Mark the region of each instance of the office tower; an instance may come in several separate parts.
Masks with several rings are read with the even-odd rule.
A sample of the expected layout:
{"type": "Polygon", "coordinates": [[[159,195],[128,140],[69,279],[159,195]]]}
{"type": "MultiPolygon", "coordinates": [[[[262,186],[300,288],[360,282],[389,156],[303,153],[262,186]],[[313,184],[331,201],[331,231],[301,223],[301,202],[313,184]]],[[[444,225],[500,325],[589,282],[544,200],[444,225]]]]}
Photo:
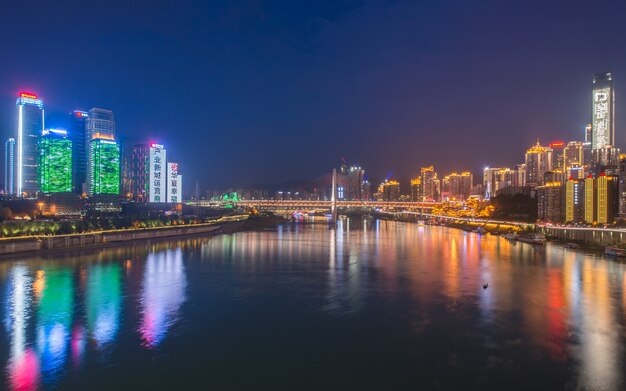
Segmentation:
{"type": "Polygon", "coordinates": [[[536,187],[537,200],[538,204],[538,219],[542,221],[555,222],[561,222],[565,220],[564,212],[565,214],[564,201],[564,186],[559,182],[546,182],[545,185],[536,187]]]}
{"type": "Polygon", "coordinates": [[[585,172],[585,176],[589,175],[592,171],[593,160],[592,155],[593,157],[592,148],[592,144],[589,140],[589,142],[584,142],[583,145],[583,163],[582,165],[585,172]]]}
{"type": "Polygon", "coordinates": [[[178,163],[167,162],[167,202],[172,203],[182,203],[182,176],[179,171],[179,167],[178,163]]]}
{"type": "Polygon", "coordinates": [[[543,177],[545,172],[552,170],[552,154],[553,152],[551,148],[541,146],[537,140],[536,144],[527,150],[525,157],[526,173],[526,185],[529,186],[535,187],[543,184],[543,177]]]}
{"type": "Polygon", "coordinates": [[[434,170],[434,166],[430,166],[421,168],[421,176],[420,176],[422,188],[422,201],[434,201],[437,194],[435,187],[435,179],[436,175],[434,170]]]}
{"type": "Polygon", "coordinates": [[[576,164],[580,166],[584,165],[583,143],[579,141],[569,141],[563,150],[563,158],[564,168],[566,169],[576,164]]]}
{"type": "Polygon", "coordinates": [[[593,130],[592,124],[588,124],[585,129],[585,135],[584,142],[586,142],[591,143],[592,139],[592,128],[593,130]]]}
{"type": "Polygon", "coordinates": [[[619,163],[620,149],[610,145],[605,145],[604,147],[592,150],[592,173],[597,176],[604,172],[605,173],[616,174],[619,163]]]}
{"type": "Polygon", "coordinates": [[[591,224],[596,221],[595,212],[595,202],[596,186],[596,182],[591,174],[584,181],[584,219],[585,223],[591,224]]]}
{"type": "Polygon", "coordinates": [[[132,194],[131,198],[136,202],[166,202],[166,151],[163,145],[153,143],[151,144],[138,144],[133,147],[131,166],[131,184],[132,194]]]}
{"type": "Polygon", "coordinates": [[[24,196],[28,198],[33,198],[36,196],[38,189],[37,163],[38,159],[38,142],[44,128],[44,116],[43,101],[33,94],[22,92],[16,101],[17,111],[17,151],[16,168],[17,172],[16,185],[16,192],[18,196],[24,196]]]}
{"type": "Polygon", "coordinates": [[[513,173],[512,186],[515,188],[520,188],[526,186],[526,166],[523,162],[522,164],[516,164],[513,169],[513,173]]]}
{"type": "Polygon", "coordinates": [[[552,150],[552,170],[559,170],[564,171],[564,153],[565,143],[562,141],[555,141],[551,143],[550,142],[549,146],[552,150]]]}
{"type": "Polygon", "coordinates": [[[362,196],[363,201],[370,201],[371,199],[371,184],[368,179],[366,175],[364,175],[364,178],[362,184],[362,196]]]}
{"type": "Polygon", "coordinates": [[[605,147],[607,145],[613,146],[615,138],[614,132],[615,108],[615,101],[612,74],[609,72],[604,73],[594,74],[593,79],[592,102],[592,149],[595,150],[605,147]]]}
{"type": "Polygon", "coordinates": [[[89,117],[88,112],[76,110],[69,114],[69,132],[68,136],[72,143],[72,183],[73,191],[77,194],[87,193],[87,178],[88,150],[86,142],[86,122],[89,117]]]}
{"type": "Polygon", "coordinates": [[[568,179],[565,185],[565,190],[566,194],[565,199],[565,223],[574,223],[584,221],[584,180],[580,179],[568,179]]]}
{"type": "Polygon", "coordinates": [[[67,131],[59,129],[47,129],[43,131],[39,144],[38,176],[39,178],[39,191],[43,193],[64,193],[72,191],[72,143],[68,136],[67,131]]]}
{"type": "Polygon", "coordinates": [[[5,143],[5,160],[4,183],[4,190],[5,194],[10,195],[15,195],[15,142],[15,138],[9,138],[5,143]]]}
{"type": "Polygon", "coordinates": [[[484,169],[483,176],[483,188],[485,192],[485,199],[489,199],[496,196],[498,191],[514,185],[515,181],[515,172],[509,168],[488,168],[490,167],[484,169]]]}
{"type": "Polygon", "coordinates": [[[549,170],[551,171],[546,171],[544,174],[542,183],[546,184],[547,183],[564,183],[565,179],[564,175],[566,174],[563,171],[559,170],[549,170]]]}
{"type": "Polygon", "coordinates": [[[96,138],[89,141],[90,153],[90,160],[88,170],[89,195],[92,196],[105,194],[116,195],[120,193],[120,152],[119,145],[114,139],[100,138],[96,138]]]}
{"type": "Polygon", "coordinates": [[[85,134],[87,142],[94,138],[98,138],[111,139],[115,137],[115,132],[116,128],[114,115],[112,111],[110,110],[98,108],[91,108],[88,113],[85,124],[85,134]]]}
{"type": "Polygon", "coordinates": [[[411,179],[410,185],[411,195],[411,200],[415,202],[419,202],[422,201],[422,196],[423,196],[421,192],[422,188],[421,184],[421,180],[420,176],[415,178],[411,179]]]}

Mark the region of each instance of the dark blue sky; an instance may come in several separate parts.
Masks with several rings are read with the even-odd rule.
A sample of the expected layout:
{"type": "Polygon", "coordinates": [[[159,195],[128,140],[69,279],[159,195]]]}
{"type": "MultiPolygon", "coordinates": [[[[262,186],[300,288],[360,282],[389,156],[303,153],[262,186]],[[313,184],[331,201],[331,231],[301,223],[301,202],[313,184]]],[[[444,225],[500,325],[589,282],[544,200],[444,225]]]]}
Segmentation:
{"type": "Polygon", "coordinates": [[[593,72],[612,71],[616,81],[618,146],[626,147],[626,80],[626,5],[622,2],[474,1],[376,2],[348,1],[309,2],[293,1],[163,1],[122,1],[79,2],[2,2],[0,8],[0,136],[13,135],[15,94],[23,89],[38,93],[45,101],[50,126],[66,112],[98,106],[115,110],[119,134],[137,140],[155,140],[167,145],[169,155],[181,162],[188,191],[197,179],[203,187],[221,187],[319,177],[339,163],[339,156],[362,163],[373,177],[381,178],[392,169],[401,178],[416,174],[421,165],[434,163],[441,175],[453,170],[479,170],[486,165],[511,165],[522,161],[524,150],[537,139],[580,139],[590,116],[591,80],[593,72]]]}

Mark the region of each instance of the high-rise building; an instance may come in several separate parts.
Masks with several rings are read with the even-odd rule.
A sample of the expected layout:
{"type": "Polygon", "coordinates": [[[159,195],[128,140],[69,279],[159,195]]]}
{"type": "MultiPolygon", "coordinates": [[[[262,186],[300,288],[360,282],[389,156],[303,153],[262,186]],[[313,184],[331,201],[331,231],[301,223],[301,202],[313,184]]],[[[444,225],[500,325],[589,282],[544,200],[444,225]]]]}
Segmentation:
{"type": "Polygon", "coordinates": [[[557,222],[561,222],[565,219],[564,215],[565,209],[563,205],[565,201],[564,186],[559,182],[546,182],[545,185],[536,187],[538,207],[538,219],[542,221],[557,222]]]}
{"type": "Polygon", "coordinates": [[[618,192],[619,204],[619,217],[622,219],[626,219],[626,153],[620,156],[619,170],[618,175],[619,181],[618,188],[619,194],[618,192]]]}
{"type": "Polygon", "coordinates": [[[411,179],[410,185],[411,195],[411,200],[417,202],[418,202],[422,201],[423,197],[422,192],[421,180],[420,176],[415,178],[411,179]]]}
{"type": "Polygon", "coordinates": [[[558,170],[563,171],[565,167],[564,164],[564,149],[566,145],[563,141],[555,141],[551,143],[550,142],[549,146],[552,150],[552,170],[558,170]]]}
{"type": "Polygon", "coordinates": [[[513,175],[512,186],[516,188],[520,188],[526,186],[526,167],[525,163],[520,163],[522,164],[516,164],[513,169],[513,175]]]}
{"type": "Polygon", "coordinates": [[[484,199],[489,199],[496,196],[496,193],[500,190],[516,185],[516,171],[506,167],[492,168],[488,167],[484,169],[483,176],[483,188],[485,192],[484,199]]]}
{"type": "Polygon", "coordinates": [[[89,110],[85,123],[85,130],[86,142],[92,139],[97,138],[111,139],[115,137],[116,124],[113,112],[110,110],[98,108],[93,108],[89,110]]]}
{"type": "Polygon", "coordinates": [[[473,185],[473,175],[469,172],[463,172],[459,174],[455,172],[443,178],[442,183],[442,189],[441,193],[444,198],[463,201],[468,199],[473,185]]]}
{"type": "Polygon", "coordinates": [[[609,145],[605,145],[604,147],[592,150],[592,173],[597,176],[604,172],[605,173],[615,174],[617,171],[619,163],[619,157],[621,153],[620,149],[616,147],[609,145]]]}
{"type": "Polygon", "coordinates": [[[88,154],[86,130],[86,122],[89,117],[88,112],[76,110],[69,114],[69,132],[68,136],[72,143],[72,183],[73,191],[77,194],[87,193],[87,174],[88,154]]]}
{"type": "Polygon", "coordinates": [[[16,190],[15,187],[15,138],[9,138],[5,143],[5,160],[4,183],[4,190],[5,194],[11,195],[15,195],[16,190]]]}
{"type": "Polygon", "coordinates": [[[400,192],[400,186],[398,181],[392,180],[386,180],[379,185],[378,194],[378,201],[389,201],[391,202],[399,200],[400,192]]]}
{"type": "Polygon", "coordinates": [[[588,142],[591,143],[592,139],[592,131],[593,127],[592,124],[588,124],[585,129],[585,135],[584,142],[588,142]]]}
{"type": "Polygon", "coordinates": [[[618,214],[619,206],[619,177],[602,173],[595,179],[591,175],[585,179],[584,191],[585,195],[584,205],[585,223],[607,224],[612,223],[618,214]]]}
{"type": "Polygon", "coordinates": [[[615,99],[612,74],[609,71],[604,73],[594,74],[593,79],[592,102],[592,150],[603,148],[607,145],[614,146],[615,134],[614,135],[615,105],[615,99]]]}
{"type": "Polygon", "coordinates": [[[22,92],[16,101],[17,111],[17,150],[16,169],[17,173],[16,182],[16,192],[18,196],[24,196],[28,198],[34,198],[38,190],[38,174],[37,170],[38,154],[38,142],[44,128],[44,116],[43,101],[33,94],[22,92]]]}
{"type": "Polygon", "coordinates": [[[39,191],[42,193],[68,193],[72,191],[72,143],[68,136],[67,131],[59,129],[47,129],[43,131],[42,136],[39,142],[39,156],[38,165],[39,191]]]}
{"type": "Polygon", "coordinates": [[[100,138],[95,138],[89,141],[90,151],[90,160],[88,169],[89,181],[89,187],[88,191],[90,196],[106,194],[116,195],[120,193],[120,150],[119,145],[114,139],[100,138]]]}
{"type": "Polygon", "coordinates": [[[339,172],[341,175],[340,182],[344,188],[344,199],[349,200],[363,200],[363,189],[362,185],[366,171],[361,166],[354,164],[350,165],[344,164],[340,168],[339,172]]]}
{"type": "Polygon", "coordinates": [[[179,172],[179,167],[178,163],[167,162],[167,203],[178,203],[182,202],[182,176],[179,172]]]}
{"type": "Polygon", "coordinates": [[[131,160],[131,187],[132,199],[136,202],[167,202],[166,187],[166,151],[163,145],[153,143],[151,144],[138,144],[134,146],[131,160]]]}
{"type": "Polygon", "coordinates": [[[553,152],[551,148],[541,146],[537,140],[536,144],[527,150],[525,157],[526,171],[526,185],[529,186],[535,187],[543,184],[544,172],[552,170],[553,161],[552,156],[553,152]]]}
{"type": "Polygon", "coordinates": [[[584,180],[580,179],[569,179],[565,185],[565,190],[566,194],[565,199],[565,223],[574,223],[584,221],[584,180]]]}
{"type": "Polygon", "coordinates": [[[438,193],[435,182],[436,174],[434,170],[434,166],[430,166],[421,168],[421,176],[420,176],[422,188],[422,201],[435,201],[438,193]]]}
{"type": "Polygon", "coordinates": [[[563,158],[564,168],[566,169],[576,164],[580,166],[584,165],[583,143],[579,141],[569,141],[563,150],[563,158]]]}

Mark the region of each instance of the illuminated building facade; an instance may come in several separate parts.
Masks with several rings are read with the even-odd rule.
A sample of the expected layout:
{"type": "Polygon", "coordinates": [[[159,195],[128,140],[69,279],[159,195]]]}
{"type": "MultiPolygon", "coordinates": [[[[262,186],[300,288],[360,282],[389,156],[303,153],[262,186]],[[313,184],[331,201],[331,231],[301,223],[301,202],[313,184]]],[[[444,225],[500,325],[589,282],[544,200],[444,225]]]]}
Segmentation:
{"type": "Polygon", "coordinates": [[[116,129],[115,118],[113,112],[110,110],[99,108],[91,108],[89,111],[85,120],[85,132],[86,142],[95,138],[114,138],[116,129]]]}
{"type": "Polygon", "coordinates": [[[5,194],[11,195],[15,195],[15,147],[16,143],[14,138],[9,138],[5,143],[5,155],[4,178],[4,190],[5,194]]]}
{"type": "Polygon", "coordinates": [[[563,171],[565,166],[564,161],[564,149],[566,145],[563,141],[555,141],[551,143],[550,142],[549,146],[552,150],[552,170],[559,170],[563,171]]]}
{"type": "Polygon", "coordinates": [[[360,165],[351,165],[343,164],[340,168],[339,172],[341,175],[339,181],[344,189],[344,195],[343,199],[350,200],[363,200],[363,183],[365,176],[365,171],[360,165]]]}
{"type": "Polygon", "coordinates": [[[603,172],[614,174],[616,173],[618,168],[619,162],[619,157],[621,153],[620,149],[610,145],[607,145],[601,148],[595,149],[592,152],[592,158],[593,162],[592,167],[592,173],[597,176],[603,172]]]}
{"type": "MultiPolygon", "coordinates": [[[[496,196],[497,192],[509,187],[515,186],[516,180],[516,171],[509,168],[490,168],[488,167],[484,169],[483,176],[484,199],[489,199],[496,196]]],[[[524,175],[522,171],[522,177],[524,175]]]]}
{"type": "Polygon", "coordinates": [[[433,165],[426,167],[422,167],[420,176],[422,189],[422,201],[435,201],[438,193],[435,180],[436,178],[436,174],[433,165]]]}
{"type": "Polygon", "coordinates": [[[179,171],[179,167],[178,163],[173,163],[167,162],[167,202],[172,203],[178,203],[182,202],[182,176],[179,171]]]}
{"type": "Polygon", "coordinates": [[[138,144],[133,147],[130,169],[132,201],[143,203],[150,202],[166,202],[167,198],[166,189],[167,180],[166,175],[167,166],[166,165],[166,150],[162,145],[153,143],[151,144],[138,144]]]}
{"type": "Polygon", "coordinates": [[[569,179],[565,184],[565,223],[574,223],[584,221],[584,180],[580,179],[569,179]]]}
{"type": "Polygon", "coordinates": [[[551,148],[541,146],[538,141],[534,146],[527,150],[525,157],[526,173],[526,185],[528,186],[535,187],[543,184],[544,172],[552,170],[553,161],[552,154],[553,152],[551,148]]]}
{"type": "Polygon", "coordinates": [[[563,159],[564,169],[566,170],[570,167],[577,165],[582,166],[585,162],[584,163],[583,147],[583,143],[579,141],[569,141],[563,150],[563,159]]]}
{"type": "Polygon", "coordinates": [[[560,222],[564,221],[565,217],[563,213],[565,210],[564,205],[565,201],[564,186],[559,182],[546,182],[544,185],[536,187],[536,193],[538,205],[538,218],[540,221],[555,222],[560,222]]]}
{"type": "Polygon", "coordinates": [[[16,191],[17,195],[29,198],[34,198],[38,191],[38,173],[37,169],[38,159],[38,146],[39,140],[44,128],[44,116],[43,101],[33,94],[29,93],[21,93],[16,102],[17,112],[17,148],[16,169],[17,173],[16,178],[16,191]]]}
{"type": "Polygon", "coordinates": [[[87,142],[86,131],[86,122],[89,117],[88,112],[76,110],[69,114],[69,132],[68,136],[72,143],[72,182],[73,192],[80,194],[87,192],[87,174],[88,154],[86,140],[87,142]]]}
{"type": "Polygon", "coordinates": [[[618,215],[619,207],[619,177],[602,173],[597,178],[593,178],[591,175],[585,179],[584,191],[585,195],[584,204],[584,208],[585,222],[591,224],[611,224],[618,215]]]}
{"type": "Polygon", "coordinates": [[[615,112],[615,101],[612,74],[609,72],[604,73],[594,74],[593,79],[592,102],[592,150],[601,149],[608,145],[613,146],[615,138],[614,132],[615,112]]]}
{"type": "Polygon", "coordinates": [[[423,197],[422,190],[421,182],[421,178],[420,177],[416,177],[416,178],[411,179],[410,186],[411,196],[411,200],[417,202],[421,201],[423,197]]]}
{"type": "Polygon", "coordinates": [[[398,201],[400,196],[400,187],[399,182],[392,180],[386,180],[380,184],[378,190],[378,195],[377,197],[379,201],[398,201]]]}
{"type": "Polygon", "coordinates": [[[469,172],[463,172],[459,174],[455,172],[443,178],[442,183],[442,198],[463,201],[468,199],[473,185],[473,175],[469,172]]]}
{"type": "Polygon", "coordinates": [[[90,148],[89,181],[89,195],[95,195],[108,194],[117,195],[120,191],[120,150],[119,145],[115,140],[102,138],[96,138],[89,141],[90,148]]]}
{"type": "Polygon", "coordinates": [[[55,129],[45,129],[39,143],[38,178],[39,176],[39,191],[42,193],[64,193],[72,191],[72,143],[65,130],[55,129]]]}

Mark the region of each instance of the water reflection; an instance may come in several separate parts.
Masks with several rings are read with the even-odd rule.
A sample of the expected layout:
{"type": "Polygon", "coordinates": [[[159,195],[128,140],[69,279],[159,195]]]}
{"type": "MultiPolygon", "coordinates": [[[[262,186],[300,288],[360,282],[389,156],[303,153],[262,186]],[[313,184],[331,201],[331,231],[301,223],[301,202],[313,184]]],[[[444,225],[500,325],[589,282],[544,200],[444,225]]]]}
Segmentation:
{"type": "MultiPolygon", "coordinates": [[[[157,358],[166,368],[182,368],[181,349],[219,377],[221,359],[204,362],[208,354],[195,354],[196,344],[218,357],[238,356],[230,350],[243,340],[245,355],[269,351],[267,339],[280,355],[272,358],[285,366],[302,361],[303,367],[321,364],[308,361],[319,348],[333,351],[324,370],[331,373],[355,357],[345,355],[357,347],[364,357],[386,357],[371,373],[382,376],[399,368],[418,372],[425,388],[441,388],[456,376],[466,384],[483,386],[499,376],[523,380],[515,386],[564,384],[573,389],[623,389],[624,343],[626,307],[626,265],[604,257],[551,245],[541,249],[495,237],[442,228],[392,222],[345,219],[332,228],[327,225],[285,225],[275,229],[104,250],[75,256],[0,263],[5,345],[0,345],[6,375],[0,387],[18,390],[56,387],[77,374],[88,383],[93,375],[103,380],[102,370],[119,374],[118,381],[135,375],[109,368],[135,368],[137,357],[149,357],[137,370],[147,377],[156,375],[146,363],[157,358]],[[269,334],[253,335],[266,326],[269,334]],[[489,281],[489,289],[482,289],[482,281],[489,281]],[[288,350],[296,340],[297,350],[288,350]]],[[[360,386],[375,386],[368,370],[362,369],[360,386]]],[[[241,362],[242,370],[253,371],[259,361],[241,362]]]]}
{"type": "Polygon", "coordinates": [[[149,254],[146,261],[141,298],[142,315],[139,330],[145,346],[150,347],[155,347],[161,343],[167,332],[177,319],[179,309],[185,299],[186,280],[182,256],[182,251],[179,249],[170,251],[149,254]]]}

